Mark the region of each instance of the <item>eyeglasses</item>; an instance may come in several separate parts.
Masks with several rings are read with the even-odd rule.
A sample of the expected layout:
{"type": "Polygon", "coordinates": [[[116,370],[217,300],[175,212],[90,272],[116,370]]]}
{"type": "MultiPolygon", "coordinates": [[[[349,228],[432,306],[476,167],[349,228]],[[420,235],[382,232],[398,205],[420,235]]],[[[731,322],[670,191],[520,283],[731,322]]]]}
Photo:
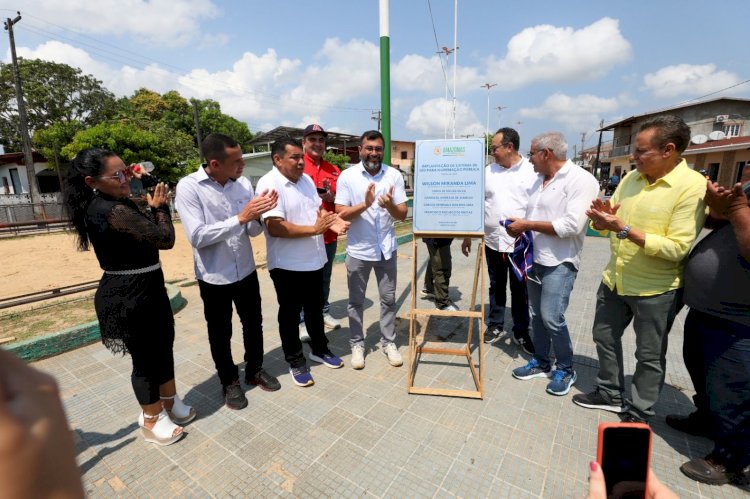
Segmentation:
{"type": "Polygon", "coordinates": [[[384,148],[380,146],[362,146],[362,149],[368,152],[383,152],[384,150],[384,148]]]}
{"type": "Polygon", "coordinates": [[[530,151],[528,154],[528,158],[532,158],[536,153],[541,152],[546,150],[546,148],[541,148],[543,149],[538,149],[535,151],[530,151]]]}
{"type": "Polygon", "coordinates": [[[128,181],[130,176],[131,176],[130,172],[125,170],[118,170],[115,175],[111,176],[99,176],[99,178],[104,179],[115,179],[117,180],[121,183],[128,181]]]}
{"type": "Polygon", "coordinates": [[[493,153],[498,149],[503,148],[507,148],[509,144],[502,144],[498,146],[492,145],[491,144],[490,149],[493,153]]]}

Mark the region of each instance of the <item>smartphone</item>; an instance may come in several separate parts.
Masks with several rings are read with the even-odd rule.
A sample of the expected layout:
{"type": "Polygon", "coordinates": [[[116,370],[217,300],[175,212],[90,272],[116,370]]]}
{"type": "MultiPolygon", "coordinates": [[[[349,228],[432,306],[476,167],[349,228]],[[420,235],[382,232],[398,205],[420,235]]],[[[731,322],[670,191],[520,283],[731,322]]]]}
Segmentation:
{"type": "Polygon", "coordinates": [[[598,428],[598,441],[597,460],[602,468],[606,483],[608,498],[644,498],[647,488],[647,481],[650,459],[652,436],[650,426],[640,423],[601,423],[598,428]]]}
{"type": "Polygon", "coordinates": [[[324,194],[328,192],[327,189],[319,187],[317,187],[317,192],[321,194],[324,194]]]}

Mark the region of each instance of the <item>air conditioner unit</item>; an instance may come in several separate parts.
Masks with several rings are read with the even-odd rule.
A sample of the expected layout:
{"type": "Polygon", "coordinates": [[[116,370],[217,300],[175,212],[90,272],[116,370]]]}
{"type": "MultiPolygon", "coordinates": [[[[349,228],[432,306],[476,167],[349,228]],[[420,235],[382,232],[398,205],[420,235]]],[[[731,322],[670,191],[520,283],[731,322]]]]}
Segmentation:
{"type": "Polygon", "coordinates": [[[715,119],[715,122],[720,123],[727,121],[729,119],[729,115],[717,115],[715,119]]]}

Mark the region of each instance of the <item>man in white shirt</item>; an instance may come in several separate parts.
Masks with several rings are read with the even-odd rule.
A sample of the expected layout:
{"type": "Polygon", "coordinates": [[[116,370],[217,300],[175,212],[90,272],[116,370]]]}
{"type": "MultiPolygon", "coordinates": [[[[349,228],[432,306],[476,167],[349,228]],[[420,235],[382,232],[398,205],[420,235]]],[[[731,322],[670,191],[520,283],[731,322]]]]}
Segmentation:
{"type": "Polygon", "coordinates": [[[349,292],[348,312],[351,337],[352,358],[351,362],[353,369],[363,369],[365,364],[364,357],[363,304],[370,273],[374,268],[380,297],[380,316],[381,346],[391,365],[402,366],[402,359],[395,342],[395,319],[396,311],[395,292],[397,272],[397,243],[394,226],[394,220],[404,220],[407,213],[405,188],[403,177],[399,171],[383,163],[384,139],[380,132],[374,130],[363,133],[359,149],[360,163],[345,170],[339,177],[335,203],[337,212],[343,220],[351,221],[348,238],[346,263],[349,292]]]}
{"type": "Polygon", "coordinates": [[[271,149],[274,166],[271,171],[262,177],[257,184],[258,191],[268,190],[278,192],[277,206],[263,214],[266,232],[267,258],[269,272],[275,287],[279,306],[278,311],[279,330],[284,354],[294,381],[299,386],[311,386],[314,382],[304,356],[298,328],[300,312],[304,310],[304,319],[310,339],[311,352],[308,358],[331,368],[343,367],[343,361],[329,350],[323,322],[323,268],[327,261],[323,235],[329,228],[339,234],[345,232],[349,224],[336,215],[321,208],[321,199],[311,178],[304,173],[305,162],[301,144],[294,139],[287,137],[274,142],[271,149]]]}
{"type": "MultiPolygon", "coordinates": [[[[528,159],[519,154],[520,140],[517,131],[511,128],[500,128],[493,138],[491,149],[496,162],[485,166],[485,253],[490,284],[489,291],[489,312],[487,316],[487,328],[484,335],[484,343],[495,343],[504,336],[504,328],[507,280],[510,274],[511,308],[513,323],[513,340],[530,356],[535,352],[529,333],[529,314],[526,282],[515,275],[511,263],[511,257],[516,239],[508,234],[503,224],[506,219],[524,217],[537,175],[528,159]]],[[[462,251],[467,257],[471,248],[471,238],[465,238],[462,245],[462,251]]]]}
{"type": "Polygon", "coordinates": [[[547,132],[532,139],[529,158],[538,174],[524,219],[509,218],[514,221],[507,229],[508,234],[515,237],[526,231],[533,231],[534,243],[534,262],[527,281],[535,353],[525,366],[513,369],[514,378],[525,380],[540,377],[551,378],[546,390],[549,394],[561,396],[567,394],[577,377],[572,365],[573,357],[572,343],[564,315],[577,274],[587,225],[586,211],[599,192],[598,182],[590,173],[566,159],[567,145],[562,134],[557,132],[547,132]],[[550,345],[554,346],[556,357],[556,369],[552,371],[549,355],[550,345]]]}
{"type": "Polygon", "coordinates": [[[202,144],[207,163],[178,182],[175,204],[188,239],[193,248],[195,271],[203,303],[211,352],[223,390],[227,407],[242,410],[248,403],[240,384],[238,369],[232,358],[230,343],[232,332],[232,302],[242,322],[246,364],[245,379],[247,384],[257,385],[268,392],[280,389],[278,380],[262,369],[263,349],[261,303],[258,280],[249,236],[261,234],[262,228],[258,221],[262,213],[276,206],[277,194],[271,190],[255,196],[249,180],[241,175],[244,165],[241,148],[235,140],[225,135],[214,133],[207,136],[202,144]]]}

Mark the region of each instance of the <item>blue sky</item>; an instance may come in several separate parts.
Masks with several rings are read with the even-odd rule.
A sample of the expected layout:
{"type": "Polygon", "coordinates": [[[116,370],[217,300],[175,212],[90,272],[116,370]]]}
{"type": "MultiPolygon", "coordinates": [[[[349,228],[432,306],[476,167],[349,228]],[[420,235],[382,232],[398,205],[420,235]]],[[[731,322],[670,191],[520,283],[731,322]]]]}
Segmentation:
{"type": "MultiPolygon", "coordinates": [[[[128,95],[141,86],[161,92],[175,89],[185,96],[218,100],[224,112],[248,123],[254,132],[281,125],[302,126],[316,121],[328,129],[358,134],[377,125],[370,117],[380,106],[378,0],[267,1],[211,0],[32,0],[16,1],[0,0],[0,16],[13,18],[18,8],[24,18],[15,26],[17,51],[21,56],[47,59],[74,65],[102,80],[116,95],[128,95]]],[[[561,130],[569,139],[571,156],[574,144],[580,147],[582,131],[587,133],[586,147],[596,145],[598,121],[612,122],[623,117],[674,105],[736,85],[711,97],[724,95],[750,98],[750,82],[750,64],[746,46],[750,5],[744,0],[694,3],[667,0],[626,2],[576,1],[503,2],[498,0],[459,0],[456,135],[483,134],[487,119],[487,91],[480,85],[491,82],[489,129],[512,125],[520,131],[524,150],[533,136],[547,130],[561,130]]],[[[441,46],[453,47],[453,0],[391,0],[390,12],[393,139],[408,140],[442,138],[446,127],[445,82],[437,51],[441,46]]],[[[0,37],[0,49],[5,61],[10,60],[7,36],[0,37]]],[[[452,57],[445,70],[452,90],[452,57]]]]}

